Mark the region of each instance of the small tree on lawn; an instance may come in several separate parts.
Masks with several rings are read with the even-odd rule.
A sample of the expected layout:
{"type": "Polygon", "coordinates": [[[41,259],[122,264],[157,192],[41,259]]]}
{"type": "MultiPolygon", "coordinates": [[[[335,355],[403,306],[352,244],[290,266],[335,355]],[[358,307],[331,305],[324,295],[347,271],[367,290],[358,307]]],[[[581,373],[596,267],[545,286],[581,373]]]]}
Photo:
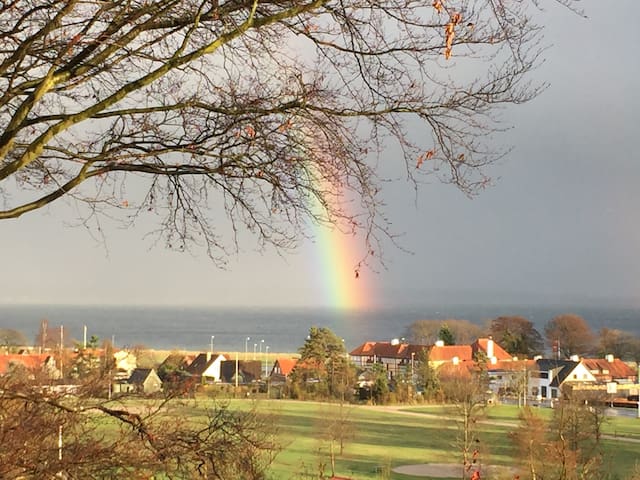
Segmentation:
{"type": "Polygon", "coordinates": [[[438,370],[443,393],[446,401],[452,406],[456,416],[456,425],[458,429],[455,445],[456,449],[461,455],[462,470],[461,475],[462,479],[472,478],[473,473],[480,470],[481,450],[481,440],[478,434],[477,422],[483,417],[486,404],[486,387],[479,373],[475,368],[464,365],[445,365],[438,370]]]}

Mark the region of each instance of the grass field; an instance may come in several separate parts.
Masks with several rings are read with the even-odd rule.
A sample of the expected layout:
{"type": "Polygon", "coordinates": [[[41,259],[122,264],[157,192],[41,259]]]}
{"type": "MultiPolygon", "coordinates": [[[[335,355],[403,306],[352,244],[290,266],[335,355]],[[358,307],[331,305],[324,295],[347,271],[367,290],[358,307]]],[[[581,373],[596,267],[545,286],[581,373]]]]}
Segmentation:
{"type": "MultiPolygon", "coordinates": [[[[459,456],[454,445],[457,431],[455,422],[450,416],[451,412],[441,407],[388,408],[360,406],[348,406],[349,418],[354,427],[354,436],[346,445],[344,455],[336,460],[336,474],[356,480],[381,479],[395,480],[426,479],[431,477],[416,477],[390,472],[392,468],[403,465],[430,463],[457,463],[459,456]]],[[[255,404],[259,411],[273,416],[279,430],[280,441],[284,447],[271,468],[269,478],[273,480],[288,480],[312,478],[307,474],[318,474],[324,464],[324,474],[330,474],[329,443],[324,433],[328,419],[338,415],[339,405],[279,400],[260,400],[255,404]]],[[[513,406],[493,406],[487,412],[487,421],[479,426],[483,464],[514,466],[515,451],[508,434],[517,424],[518,408],[513,406]]],[[[608,437],[603,442],[610,471],[620,479],[629,478],[636,464],[640,462],[640,444],[608,437]]],[[[640,420],[633,418],[613,418],[605,423],[605,434],[640,439],[640,420]]],[[[210,400],[199,399],[195,406],[183,405],[183,415],[198,415],[198,410],[204,408],[210,400]]],[[[234,400],[231,408],[248,408],[254,403],[246,400],[234,400]]],[[[551,409],[540,409],[541,415],[551,415],[551,409]]],[[[504,479],[514,477],[508,474],[504,479]]]]}

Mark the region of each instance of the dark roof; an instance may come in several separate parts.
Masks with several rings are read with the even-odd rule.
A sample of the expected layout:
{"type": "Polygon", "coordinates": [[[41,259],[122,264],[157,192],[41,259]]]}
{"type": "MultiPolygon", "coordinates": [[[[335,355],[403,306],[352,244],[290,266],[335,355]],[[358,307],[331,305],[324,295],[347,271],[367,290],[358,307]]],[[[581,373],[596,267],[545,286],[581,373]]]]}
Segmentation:
{"type": "Polygon", "coordinates": [[[544,359],[538,359],[536,362],[539,371],[553,372],[553,379],[549,386],[559,387],[564,381],[579,364],[580,362],[568,360],[544,359]]]}
{"type": "Polygon", "coordinates": [[[185,368],[190,362],[189,357],[183,354],[175,353],[168,355],[165,359],[161,364],[161,366],[168,366],[174,369],[181,368],[185,368]]]}
{"type": "Polygon", "coordinates": [[[152,372],[152,369],[144,368],[135,368],[132,372],[128,380],[128,384],[142,384],[152,372]]]}
{"type": "Polygon", "coordinates": [[[213,354],[201,353],[196,357],[186,369],[187,372],[193,375],[202,375],[206,370],[215,360],[218,356],[218,354],[213,354]]]}

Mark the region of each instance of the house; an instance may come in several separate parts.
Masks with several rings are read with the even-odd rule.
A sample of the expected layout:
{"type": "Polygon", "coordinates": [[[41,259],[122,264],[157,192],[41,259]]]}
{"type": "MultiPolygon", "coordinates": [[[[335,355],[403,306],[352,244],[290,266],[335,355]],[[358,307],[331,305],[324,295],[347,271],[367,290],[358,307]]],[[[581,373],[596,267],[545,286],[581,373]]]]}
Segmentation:
{"type": "Polygon", "coordinates": [[[221,363],[228,360],[228,359],[225,355],[208,352],[199,354],[185,369],[188,374],[194,377],[199,377],[203,383],[212,382],[221,382],[221,363]]]}
{"type": "Polygon", "coordinates": [[[116,351],[113,355],[115,365],[114,365],[116,373],[115,374],[115,378],[122,380],[128,379],[133,371],[137,368],[137,360],[136,356],[132,353],[126,350],[122,350],[116,351]]]}
{"type": "Polygon", "coordinates": [[[32,379],[39,375],[44,374],[49,379],[60,379],[62,375],[56,364],[54,357],[48,354],[34,354],[25,353],[21,354],[14,354],[0,355],[0,376],[7,375],[19,371],[26,372],[29,376],[32,379]]]}
{"type": "Polygon", "coordinates": [[[154,369],[135,368],[128,379],[120,379],[113,384],[113,393],[127,393],[150,394],[156,393],[162,390],[162,382],[154,369]]]}
{"type": "Polygon", "coordinates": [[[436,368],[446,363],[451,363],[455,365],[459,364],[461,362],[469,362],[473,361],[473,350],[471,345],[446,345],[441,341],[437,341],[429,350],[429,363],[436,368]]]}
{"type": "Polygon", "coordinates": [[[241,361],[243,360],[226,360],[221,362],[220,373],[222,382],[231,383],[250,383],[261,378],[262,371],[262,365],[261,361],[257,360],[241,361]]]}
{"type": "Polygon", "coordinates": [[[536,360],[524,360],[512,359],[510,360],[503,360],[489,361],[487,365],[487,372],[489,379],[489,388],[495,395],[514,395],[520,397],[526,395],[527,384],[530,371],[535,370],[536,360]]]}
{"type": "Polygon", "coordinates": [[[529,374],[528,383],[530,396],[540,400],[560,398],[562,386],[571,384],[577,386],[596,383],[596,379],[586,366],[577,359],[571,360],[541,359],[537,359],[532,371],[529,374]]]}
{"type": "Polygon", "coordinates": [[[441,340],[429,347],[421,345],[402,343],[397,340],[389,342],[365,342],[350,353],[351,360],[359,367],[363,369],[368,369],[374,364],[382,364],[391,378],[400,373],[405,373],[420,356],[423,351],[428,350],[429,362],[435,369],[446,363],[458,364],[464,362],[473,362],[475,357],[480,353],[487,357],[489,362],[506,361],[512,360],[512,356],[490,338],[480,338],[470,345],[446,345],[441,340]]]}
{"type": "Polygon", "coordinates": [[[186,355],[178,353],[174,353],[167,356],[163,362],[158,367],[158,376],[164,381],[177,381],[187,376],[186,370],[188,366],[196,357],[195,355],[186,355]]]}
{"type": "Polygon", "coordinates": [[[299,360],[296,358],[277,358],[274,363],[273,367],[270,373],[269,378],[272,384],[275,383],[285,383],[288,378],[299,360]]]}
{"type": "Polygon", "coordinates": [[[636,370],[621,360],[616,358],[612,355],[608,355],[604,358],[585,358],[581,361],[589,371],[596,379],[598,383],[607,383],[614,382],[620,384],[630,384],[634,383],[638,380],[638,376],[636,370]]]}
{"type": "Polygon", "coordinates": [[[379,342],[367,341],[350,352],[350,359],[354,364],[362,369],[369,369],[375,364],[381,365],[387,373],[390,379],[399,374],[406,372],[415,360],[419,353],[427,349],[428,347],[421,345],[402,343],[397,338],[389,342],[379,342]]]}
{"type": "Polygon", "coordinates": [[[162,390],[162,382],[154,369],[135,368],[129,378],[127,383],[133,386],[136,393],[143,393],[147,394],[156,393],[162,390]]]}
{"type": "Polygon", "coordinates": [[[474,358],[479,354],[486,356],[490,364],[494,364],[500,361],[504,362],[513,360],[513,357],[490,337],[488,338],[478,338],[471,346],[474,358]]]}

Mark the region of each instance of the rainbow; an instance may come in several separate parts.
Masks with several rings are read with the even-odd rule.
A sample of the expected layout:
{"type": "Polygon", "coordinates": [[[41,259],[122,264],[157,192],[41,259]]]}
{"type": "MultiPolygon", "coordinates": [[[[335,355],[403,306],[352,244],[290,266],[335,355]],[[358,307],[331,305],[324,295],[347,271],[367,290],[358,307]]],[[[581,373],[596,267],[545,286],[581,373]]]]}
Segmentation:
{"type": "Polygon", "coordinates": [[[319,262],[319,269],[322,273],[320,277],[321,287],[324,291],[325,306],[342,310],[361,310],[373,306],[375,297],[371,294],[372,286],[372,276],[376,274],[367,269],[356,272],[357,264],[363,255],[360,250],[362,245],[357,243],[362,240],[353,235],[348,235],[335,228],[330,228],[326,226],[320,226],[317,231],[316,240],[319,262]]]}
{"type": "MultiPolygon", "coordinates": [[[[323,307],[344,311],[363,310],[376,306],[376,296],[373,292],[373,278],[375,273],[367,268],[358,268],[359,263],[365,258],[365,240],[356,234],[345,232],[335,225],[320,222],[315,224],[315,250],[314,254],[317,264],[316,272],[321,272],[316,278],[316,283],[323,294],[319,303],[323,307]]],[[[337,186],[332,181],[332,163],[329,158],[324,165],[328,170],[328,174],[312,167],[312,182],[320,191],[331,192],[325,200],[340,203],[340,205],[333,205],[339,212],[350,207],[337,186]]],[[[331,147],[322,144],[325,138],[319,138],[311,134],[307,134],[308,148],[311,155],[321,158],[331,151],[331,147]]],[[[316,199],[313,208],[317,209],[319,218],[324,217],[320,203],[316,199]]]]}

